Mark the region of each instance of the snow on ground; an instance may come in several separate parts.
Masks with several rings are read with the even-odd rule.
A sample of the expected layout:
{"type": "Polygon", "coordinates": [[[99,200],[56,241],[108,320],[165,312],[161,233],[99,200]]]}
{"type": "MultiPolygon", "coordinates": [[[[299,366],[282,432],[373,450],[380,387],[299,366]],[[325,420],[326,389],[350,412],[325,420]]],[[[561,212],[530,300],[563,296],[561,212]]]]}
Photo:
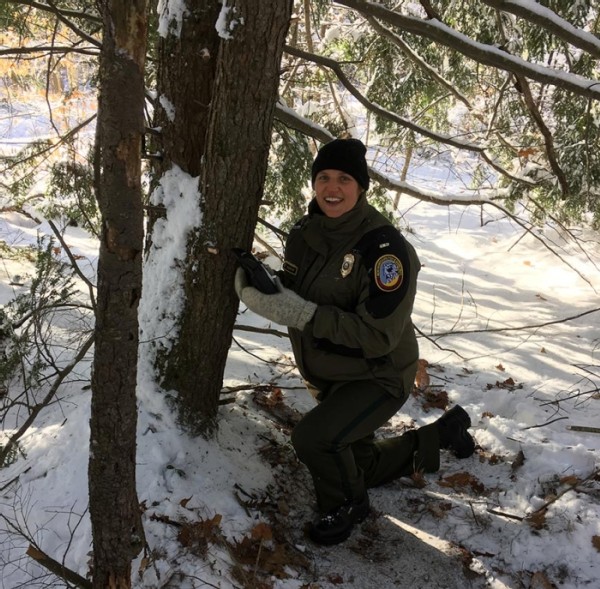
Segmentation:
{"type": "MultiPolygon", "coordinates": [[[[471,415],[478,452],[462,462],[444,454],[440,471],[421,480],[403,479],[371,491],[373,513],[343,545],[327,548],[314,546],[303,537],[303,524],[312,517],[311,485],[305,470],[295,462],[288,440],[289,427],[256,401],[255,385],[273,384],[282,391],[278,399],[270,388],[263,394],[284,408],[304,413],[313,403],[294,369],[287,338],[235,330],[225,376],[225,387],[247,387],[228,396],[236,399],[220,409],[218,434],[214,440],[193,439],[179,431],[163,397],[155,390],[143,361],[140,365],[138,483],[149,550],[134,562],[135,588],[272,587],[284,589],[350,587],[544,588],[556,586],[566,589],[597,587],[600,574],[600,434],[569,429],[574,426],[600,427],[600,312],[585,313],[598,308],[600,245],[598,235],[580,229],[584,251],[549,227],[544,233],[578,271],[567,266],[514,223],[477,208],[441,208],[407,199],[400,204],[404,214],[399,222],[423,261],[414,321],[420,332],[421,357],[429,363],[430,393],[413,396],[380,433],[386,437],[435,420],[443,410],[430,406],[445,390],[451,406],[459,402],[471,415]],[[260,522],[268,522],[274,538],[264,540],[263,561],[271,553],[272,576],[265,576],[260,554],[235,577],[231,562],[241,562],[253,531],[260,522]],[[186,540],[181,534],[196,522],[203,522],[203,542],[186,540]]],[[[92,544],[87,507],[87,469],[89,402],[89,359],[78,368],[79,379],[61,387],[59,401],[43,412],[22,440],[23,457],[0,471],[0,514],[27,529],[44,551],[85,577],[92,544]]],[[[0,520],[0,576],[2,588],[33,587],[42,572],[25,553],[27,542],[7,529],[7,518],[0,520]]],[[[27,286],[28,269],[22,260],[3,259],[0,265],[0,304],[27,286]],[[15,275],[25,277],[25,286],[15,286],[15,275]]],[[[35,243],[37,232],[46,230],[13,213],[0,216],[0,238],[10,243],[35,243]]],[[[79,229],[69,228],[65,238],[91,273],[97,250],[79,229]]],[[[266,321],[240,308],[239,324],[267,327],[266,321]]]]}

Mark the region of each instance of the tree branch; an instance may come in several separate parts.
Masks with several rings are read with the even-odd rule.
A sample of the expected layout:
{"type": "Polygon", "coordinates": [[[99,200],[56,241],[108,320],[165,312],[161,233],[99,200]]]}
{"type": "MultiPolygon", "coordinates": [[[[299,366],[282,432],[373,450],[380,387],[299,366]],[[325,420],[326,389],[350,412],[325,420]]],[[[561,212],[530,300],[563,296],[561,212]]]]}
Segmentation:
{"type": "Polygon", "coordinates": [[[54,397],[61,384],[83,358],[94,342],[94,334],[92,334],[83,344],[71,362],[58,373],[52,385],[42,401],[33,407],[28,417],[20,427],[8,440],[4,446],[0,449],[0,465],[1,467],[19,440],[35,420],[44,407],[46,407],[54,397]]]}
{"type": "Polygon", "coordinates": [[[600,40],[592,34],[588,32],[573,26],[567,21],[563,19],[550,9],[543,6],[538,2],[534,3],[525,3],[521,1],[517,2],[513,0],[481,0],[485,4],[495,8],[521,17],[532,23],[539,25],[546,29],[550,32],[568,43],[589,53],[597,59],[600,59],[600,40]]]}
{"type": "Polygon", "coordinates": [[[520,331],[532,329],[537,329],[574,320],[600,311],[600,308],[595,308],[576,315],[550,321],[538,324],[518,326],[519,327],[490,328],[459,331],[454,331],[435,333],[430,335],[431,338],[438,338],[456,335],[463,335],[477,333],[496,333],[512,331],[520,331]]]}
{"type": "Polygon", "coordinates": [[[78,53],[86,55],[99,56],[99,50],[95,48],[80,48],[73,46],[51,46],[39,45],[41,46],[29,47],[23,47],[4,49],[0,49],[0,56],[11,55],[21,55],[46,52],[50,54],[55,53],[78,53]]]}
{"type": "Polygon", "coordinates": [[[74,571],[65,567],[63,564],[55,560],[35,546],[30,544],[27,550],[26,554],[36,561],[39,564],[58,577],[83,589],[92,589],[92,583],[74,571]]]}
{"type": "Polygon", "coordinates": [[[367,20],[372,27],[380,34],[391,40],[414,64],[437,82],[443,87],[447,89],[453,96],[465,104],[468,109],[472,109],[471,103],[451,82],[447,80],[426,62],[398,35],[381,24],[374,17],[366,16],[367,20]]]}
{"type": "Polygon", "coordinates": [[[59,241],[70,261],[73,268],[76,273],[83,281],[87,285],[90,298],[91,305],[95,314],[96,306],[94,291],[94,286],[81,270],[69,247],[66,243],[62,235],[52,220],[47,220],[54,234],[59,241]]]}
{"type": "Polygon", "coordinates": [[[312,54],[286,45],[285,51],[289,54],[332,69],[340,81],[353,96],[366,108],[384,119],[389,120],[420,135],[430,138],[434,141],[479,154],[490,166],[503,175],[515,181],[522,182],[528,182],[523,178],[516,177],[492,160],[484,147],[471,143],[458,140],[448,135],[443,135],[432,131],[398,115],[369,100],[354,86],[343,72],[339,62],[323,56],[312,54]]]}
{"type": "Polygon", "coordinates": [[[531,63],[519,57],[513,56],[496,47],[477,42],[462,34],[437,20],[425,20],[408,16],[389,10],[380,4],[363,0],[335,0],[335,3],[358,11],[365,15],[370,15],[408,32],[430,39],[435,42],[455,50],[480,63],[517,74],[526,76],[534,80],[564,89],[579,95],[600,101],[600,82],[567,72],[531,63]]]}

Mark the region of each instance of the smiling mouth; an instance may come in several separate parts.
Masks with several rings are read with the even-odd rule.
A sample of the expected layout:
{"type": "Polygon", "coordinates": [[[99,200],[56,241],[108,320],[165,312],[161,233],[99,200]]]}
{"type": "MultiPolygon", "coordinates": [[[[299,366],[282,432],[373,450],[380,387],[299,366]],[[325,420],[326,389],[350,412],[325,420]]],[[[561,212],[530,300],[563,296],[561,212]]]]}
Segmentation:
{"type": "Polygon", "coordinates": [[[342,202],[343,199],[335,197],[327,197],[324,199],[326,203],[331,204],[337,204],[341,202],[342,202]]]}

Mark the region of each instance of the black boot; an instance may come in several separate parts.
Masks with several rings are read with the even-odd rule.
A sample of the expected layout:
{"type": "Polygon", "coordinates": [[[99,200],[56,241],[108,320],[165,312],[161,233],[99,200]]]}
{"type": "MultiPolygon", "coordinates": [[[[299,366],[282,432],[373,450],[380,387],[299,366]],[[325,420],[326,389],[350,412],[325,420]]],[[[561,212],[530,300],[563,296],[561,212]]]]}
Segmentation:
{"type": "Polygon", "coordinates": [[[457,405],[448,411],[440,418],[436,422],[438,428],[441,448],[451,450],[457,458],[465,458],[469,457],[474,453],[475,445],[474,440],[467,430],[471,425],[471,421],[469,415],[461,406],[457,405]]]}
{"type": "Polygon", "coordinates": [[[340,543],[347,539],[350,535],[354,525],[363,521],[368,515],[370,510],[369,499],[367,494],[360,500],[346,503],[336,508],[321,516],[310,525],[309,532],[310,539],[317,543],[323,545],[332,545],[340,543]]]}

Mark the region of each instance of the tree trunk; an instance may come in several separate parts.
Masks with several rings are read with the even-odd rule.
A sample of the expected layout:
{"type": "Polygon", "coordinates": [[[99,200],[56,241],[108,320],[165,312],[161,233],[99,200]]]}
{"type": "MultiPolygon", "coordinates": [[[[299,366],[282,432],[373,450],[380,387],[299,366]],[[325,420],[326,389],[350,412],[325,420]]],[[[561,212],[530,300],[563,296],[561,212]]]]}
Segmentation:
{"type": "MultiPolygon", "coordinates": [[[[237,0],[228,4],[228,17],[220,28],[218,56],[214,73],[214,86],[202,95],[211,99],[207,119],[195,118],[195,127],[180,125],[180,133],[190,133],[205,140],[202,150],[187,148],[188,142],[180,139],[177,154],[168,154],[169,143],[163,145],[164,155],[191,174],[200,171],[202,225],[190,239],[185,269],[185,305],[178,322],[178,336],[160,362],[164,387],[177,391],[181,422],[195,432],[207,435],[214,430],[220,391],[238,303],[232,284],[235,267],[231,247],[251,247],[266,170],[274,108],[277,97],[281,56],[292,9],[292,0],[266,2],[259,0],[237,0]]],[[[183,56],[199,49],[196,41],[193,47],[180,45],[183,56]]],[[[204,109],[204,99],[198,105],[194,96],[179,96],[183,100],[192,100],[196,107],[204,109]]],[[[184,105],[174,104],[175,116],[184,111],[184,105]]],[[[195,73],[190,71],[187,76],[195,78],[195,73]]],[[[173,88],[178,80],[170,80],[173,88]]],[[[209,75],[203,78],[209,84],[209,75]]]]}
{"type": "Polygon", "coordinates": [[[141,175],[141,141],[144,130],[144,61],[146,45],[146,0],[102,0],[100,4],[104,22],[103,43],[100,60],[100,88],[96,140],[95,169],[95,187],[102,219],[102,230],[98,267],[98,294],[96,318],[90,430],[89,489],[93,544],[93,588],[123,589],[131,587],[131,560],[143,546],[143,532],[135,485],[137,413],[136,394],[138,339],[137,309],[141,290],[141,270],[143,235],[141,175]]]}

